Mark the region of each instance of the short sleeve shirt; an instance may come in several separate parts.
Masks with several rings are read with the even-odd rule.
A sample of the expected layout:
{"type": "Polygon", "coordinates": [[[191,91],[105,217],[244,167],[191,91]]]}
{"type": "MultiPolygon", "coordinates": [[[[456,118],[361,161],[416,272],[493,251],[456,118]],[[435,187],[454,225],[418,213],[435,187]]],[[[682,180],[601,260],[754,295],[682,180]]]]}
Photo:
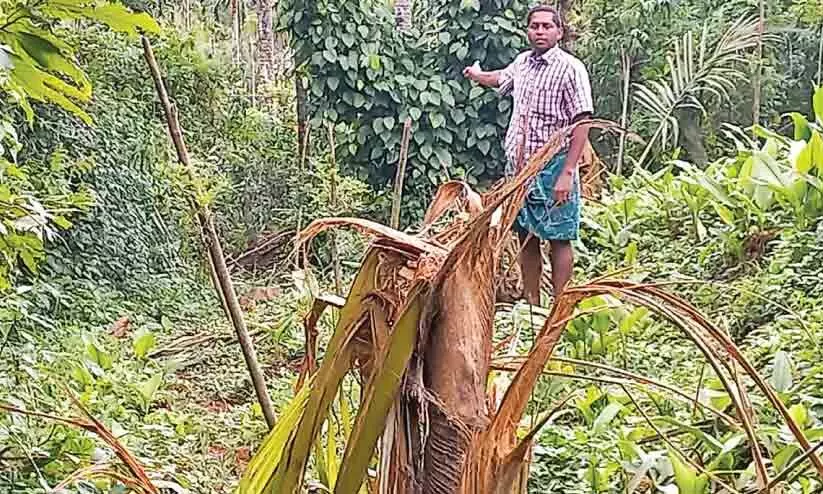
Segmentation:
{"type": "Polygon", "coordinates": [[[573,123],[578,116],[593,113],[593,104],[588,73],[582,61],[556,46],[539,56],[530,51],[522,53],[499,74],[499,94],[513,96],[513,110],[505,141],[505,151],[511,165],[517,167],[548,142],[553,133],[573,123]]]}

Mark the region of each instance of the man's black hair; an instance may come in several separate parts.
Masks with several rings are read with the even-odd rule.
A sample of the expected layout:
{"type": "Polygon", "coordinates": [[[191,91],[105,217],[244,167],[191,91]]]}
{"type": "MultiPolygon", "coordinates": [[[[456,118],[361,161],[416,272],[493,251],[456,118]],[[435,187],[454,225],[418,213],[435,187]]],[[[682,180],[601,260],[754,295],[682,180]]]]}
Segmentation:
{"type": "Polygon", "coordinates": [[[553,6],[547,5],[537,5],[529,10],[526,20],[527,20],[527,25],[530,24],[532,16],[536,13],[541,12],[546,12],[552,14],[554,19],[555,24],[556,24],[565,31],[565,24],[561,14],[559,10],[553,6]]]}

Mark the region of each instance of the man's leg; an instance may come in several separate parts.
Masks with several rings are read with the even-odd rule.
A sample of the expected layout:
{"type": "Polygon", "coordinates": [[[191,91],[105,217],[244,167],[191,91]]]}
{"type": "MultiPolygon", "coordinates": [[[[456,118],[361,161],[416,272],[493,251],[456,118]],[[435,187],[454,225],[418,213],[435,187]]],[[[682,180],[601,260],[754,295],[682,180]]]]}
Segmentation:
{"type": "Polygon", "coordinates": [[[524,296],[529,304],[536,305],[540,305],[540,292],[543,266],[540,242],[540,237],[520,231],[519,235],[521,246],[519,257],[519,261],[523,282],[524,296]]]}
{"type": "Polygon", "coordinates": [[[573,272],[574,257],[573,248],[571,242],[567,240],[550,240],[551,249],[550,256],[552,268],[552,273],[553,294],[556,300],[568,283],[572,276],[573,272]]]}

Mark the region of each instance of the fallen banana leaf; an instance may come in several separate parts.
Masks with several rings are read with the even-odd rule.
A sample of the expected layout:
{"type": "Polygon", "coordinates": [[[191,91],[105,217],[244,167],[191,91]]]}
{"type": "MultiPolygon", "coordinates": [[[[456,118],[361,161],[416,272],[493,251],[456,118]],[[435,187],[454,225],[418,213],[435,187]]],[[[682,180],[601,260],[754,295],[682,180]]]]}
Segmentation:
{"type": "Polygon", "coordinates": [[[352,347],[348,344],[352,339],[359,326],[368,321],[368,313],[363,303],[366,298],[376,287],[376,279],[379,262],[379,251],[373,249],[368,252],[361,268],[352,286],[346,303],[340,311],[340,318],[319,370],[315,375],[306,410],[296,428],[296,433],[286,447],[287,454],[283,457],[273,473],[272,492],[286,494],[298,492],[303,481],[304,472],[313,445],[327,416],[330,405],[337,393],[340,383],[351,365],[352,347]]]}
{"type": "Polygon", "coordinates": [[[270,485],[275,468],[280,462],[286,445],[291,437],[295,432],[295,428],[303,414],[307,403],[313,380],[309,379],[305,386],[301,388],[289,404],[281,413],[274,427],[268,434],[260,447],[248,464],[240,480],[237,490],[237,494],[261,494],[271,492],[270,485]]]}
{"type": "Polygon", "coordinates": [[[410,301],[392,329],[388,347],[376,366],[372,377],[363,393],[362,406],[357,416],[341,465],[340,475],[334,490],[335,494],[357,494],[362,484],[379,438],[384,429],[387,416],[400,388],[401,381],[414,349],[423,306],[429,294],[428,282],[420,282],[410,295],[410,301]]]}

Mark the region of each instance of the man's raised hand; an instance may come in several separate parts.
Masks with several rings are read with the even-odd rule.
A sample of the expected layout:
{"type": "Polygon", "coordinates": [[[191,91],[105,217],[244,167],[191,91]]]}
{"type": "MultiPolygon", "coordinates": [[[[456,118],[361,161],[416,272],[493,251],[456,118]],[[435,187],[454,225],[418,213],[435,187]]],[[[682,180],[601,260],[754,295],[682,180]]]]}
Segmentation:
{"type": "Polygon", "coordinates": [[[463,72],[463,76],[471,80],[477,80],[477,77],[483,72],[478,61],[475,61],[473,65],[465,68],[463,72]]]}

